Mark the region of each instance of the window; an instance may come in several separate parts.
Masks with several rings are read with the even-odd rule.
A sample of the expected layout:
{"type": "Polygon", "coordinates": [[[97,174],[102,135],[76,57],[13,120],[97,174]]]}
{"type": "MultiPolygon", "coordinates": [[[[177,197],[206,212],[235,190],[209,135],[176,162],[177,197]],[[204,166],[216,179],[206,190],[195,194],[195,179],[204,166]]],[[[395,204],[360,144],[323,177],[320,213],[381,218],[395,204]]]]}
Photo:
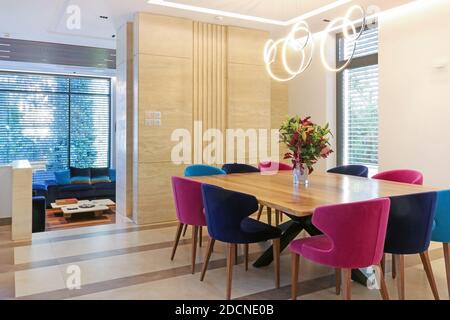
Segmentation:
{"type": "MultiPolygon", "coordinates": [[[[345,70],[337,75],[337,90],[338,154],[338,165],[359,164],[366,165],[373,171],[378,171],[378,30],[375,26],[364,31],[361,37],[358,41],[353,60],[345,70]]],[[[353,42],[347,40],[341,35],[337,35],[337,66],[343,65],[351,55],[353,48],[353,42]]]]}
{"type": "Polygon", "coordinates": [[[109,79],[52,75],[0,72],[0,163],[9,163],[14,160],[25,159],[32,161],[46,163],[47,172],[36,175],[38,180],[44,180],[51,177],[52,172],[73,166],[78,167],[108,167],[110,152],[110,108],[111,100],[109,79]]]}

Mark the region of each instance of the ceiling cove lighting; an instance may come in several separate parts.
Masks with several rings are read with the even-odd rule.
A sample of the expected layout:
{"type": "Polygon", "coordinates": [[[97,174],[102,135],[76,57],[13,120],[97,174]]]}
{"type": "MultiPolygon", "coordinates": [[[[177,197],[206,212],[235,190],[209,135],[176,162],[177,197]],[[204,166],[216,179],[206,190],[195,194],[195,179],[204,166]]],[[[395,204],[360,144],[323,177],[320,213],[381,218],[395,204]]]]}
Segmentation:
{"type": "MultiPolygon", "coordinates": [[[[304,72],[311,65],[314,48],[314,43],[313,36],[306,21],[300,21],[294,25],[287,37],[279,39],[275,41],[271,39],[266,42],[263,58],[267,72],[274,80],[281,82],[288,82],[304,72]],[[273,64],[276,62],[280,44],[281,46],[281,60],[284,71],[287,75],[284,77],[275,75],[272,69],[273,64]],[[292,69],[287,59],[288,49],[301,56],[301,59],[298,68],[292,69]],[[303,32],[307,36],[297,37],[298,32],[303,32]]],[[[364,9],[360,5],[356,5],[349,8],[349,9],[344,17],[339,17],[330,22],[325,30],[319,34],[323,37],[320,44],[320,54],[322,63],[325,69],[331,72],[340,72],[346,68],[352,60],[356,51],[357,41],[361,36],[366,27],[366,14],[364,9]],[[344,65],[338,68],[334,68],[330,66],[326,58],[326,35],[341,29],[345,39],[353,41],[353,49],[351,55],[344,65]],[[360,29],[358,32],[357,22],[351,20],[352,15],[357,12],[363,17],[355,21],[361,22],[360,29]]]]}
{"type": "Polygon", "coordinates": [[[249,21],[258,22],[266,24],[281,26],[289,26],[312,17],[333,9],[353,1],[354,0],[338,0],[333,2],[329,4],[306,13],[300,16],[286,21],[270,19],[242,14],[214,9],[207,8],[185,4],[168,1],[164,0],[147,0],[147,3],[151,5],[155,5],[184,10],[194,12],[208,14],[223,18],[226,17],[249,21]]]}

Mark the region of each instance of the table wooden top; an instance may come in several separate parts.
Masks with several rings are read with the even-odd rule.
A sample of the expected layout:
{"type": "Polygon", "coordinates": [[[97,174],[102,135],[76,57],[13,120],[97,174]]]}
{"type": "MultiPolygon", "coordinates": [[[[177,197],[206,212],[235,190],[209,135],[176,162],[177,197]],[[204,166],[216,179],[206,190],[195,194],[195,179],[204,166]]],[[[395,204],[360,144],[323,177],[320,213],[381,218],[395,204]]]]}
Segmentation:
{"type": "Polygon", "coordinates": [[[315,208],[323,205],[348,203],[386,197],[413,194],[425,192],[437,191],[437,188],[399,183],[328,173],[314,173],[310,177],[308,186],[300,185],[296,188],[293,184],[292,172],[286,171],[270,175],[265,175],[260,173],[238,174],[214,176],[192,177],[188,179],[221,187],[230,190],[250,194],[256,197],[261,204],[299,217],[310,216],[315,208]]]}

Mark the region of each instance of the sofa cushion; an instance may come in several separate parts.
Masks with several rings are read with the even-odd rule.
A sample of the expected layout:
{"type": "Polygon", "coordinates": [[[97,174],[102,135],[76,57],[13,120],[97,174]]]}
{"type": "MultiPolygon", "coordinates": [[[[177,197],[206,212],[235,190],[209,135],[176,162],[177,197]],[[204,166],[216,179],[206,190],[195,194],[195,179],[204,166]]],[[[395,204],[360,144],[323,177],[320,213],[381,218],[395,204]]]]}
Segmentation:
{"type": "Polygon", "coordinates": [[[89,168],[80,168],[70,167],[70,175],[72,178],[75,177],[91,177],[91,169],[89,168]]]}
{"type": "Polygon", "coordinates": [[[91,171],[91,178],[104,177],[109,177],[109,168],[92,168],[91,171]]]}
{"type": "Polygon", "coordinates": [[[115,190],[116,184],[114,182],[110,182],[108,183],[98,183],[92,186],[96,189],[94,190],[107,190],[105,189],[115,190]]]}
{"type": "Polygon", "coordinates": [[[69,184],[71,185],[60,186],[59,189],[60,191],[65,192],[69,191],[73,192],[80,191],[89,191],[95,189],[89,184],[69,184]]]}
{"type": "Polygon", "coordinates": [[[100,177],[95,177],[91,178],[91,184],[107,183],[111,183],[110,177],[108,176],[98,176],[100,177]]]}
{"type": "Polygon", "coordinates": [[[71,181],[71,184],[91,184],[91,178],[89,177],[79,176],[75,176],[77,177],[72,177],[70,181],[71,181]]]}
{"type": "Polygon", "coordinates": [[[69,184],[71,183],[70,178],[70,171],[68,170],[64,170],[62,171],[58,171],[54,172],[55,179],[57,184],[60,185],[64,185],[69,184]]]}

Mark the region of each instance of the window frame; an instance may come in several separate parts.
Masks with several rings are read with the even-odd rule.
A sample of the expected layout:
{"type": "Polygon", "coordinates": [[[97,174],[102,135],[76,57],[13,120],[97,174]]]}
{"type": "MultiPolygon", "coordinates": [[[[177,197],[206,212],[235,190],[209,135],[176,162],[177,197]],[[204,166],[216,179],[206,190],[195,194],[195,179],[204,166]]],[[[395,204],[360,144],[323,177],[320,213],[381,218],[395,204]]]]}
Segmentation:
{"type": "MultiPolygon", "coordinates": [[[[378,65],[379,63],[378,50],[377,53],[351,59],[352,60],[346,68],[340,72],[336,73],[336,148],[336,153],[337,165],[340,166],[344,165],[344,149],[345,143],[344,139],[345,131],[344,124],[345,126],[344,111],[344,91],[343,93],[344,86],[343,75],[345,70],[349,70],[369,66],[378,65]]],[[[346,60],[342,61],[340,59],[340,40],[344,38],[344,33],[342,32],[336,34],[336,68],[342,67],[346,62],[346,60]]],[[[357,28],[357,32],[361,31],[361,27],[357,28]]],[[[376,28],[378,28],[377,24],[376,28]]]]}
{"type": "Polygon", "coordinates": [[[101,96],[108,97],[108,141],[107,162],[109,169],[112,165],[112,132],[113,128],[112,119],[113,106],[112,93],[113,87],[112,89],[113,80],[111,77],[76,75],[60,73],[55,73],[35,72],[4,70],[0,69],[0,73],[16,75],[19,74],[25,75],[46,76],[60,77],[67,78],[69,82],[67,92],[57,91],[36,91],[22,90],[18,91],[0,89],[0,92],[16,92],[32,94],[38,93],[47,94],[64,94],[68,96],[68,135],[67,170],[71,165],[71,115],[71,103],[72,95],[101,96]],[[72,79],[96,79],[107,80],[109,83],[107,94],[92,93],[72,92],[71,83],[72,79]]]}

